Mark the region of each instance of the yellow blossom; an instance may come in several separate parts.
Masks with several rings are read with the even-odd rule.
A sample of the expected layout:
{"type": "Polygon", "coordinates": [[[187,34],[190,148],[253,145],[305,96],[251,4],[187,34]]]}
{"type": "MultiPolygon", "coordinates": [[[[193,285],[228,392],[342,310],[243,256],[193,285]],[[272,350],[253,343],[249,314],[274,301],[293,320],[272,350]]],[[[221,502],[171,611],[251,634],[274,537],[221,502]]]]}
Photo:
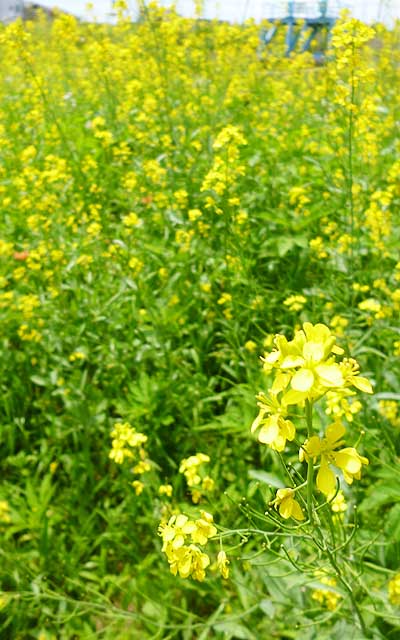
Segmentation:
{"type": "Polygon", "coordinates": [[[295,498],[295,491],[290,488],[284,488],[277,491],[276,497],[273,503],[274,507],[278,510],[281,516],[285,519],[292,517],[297,520],[301,521],[305,519],[303,511],[299,503],[295,498]]]}
{"type": "Polygon", "coordinates": [[[168,484],[164,484],[166,485],[160,485],[158,491],[159,495],[164,495],[168,497],[171,497],[173,492],[173,488],[172,485],[168,484]]]}
{"type": "Polygon", "coordinates": [[[335,475],[329,465],[333,465],[342,470],[344,480],[351,485],[354,479],[360,479],[361,473],[362,465],[368,465],[368,459],[360,455],[354,447],[347,447],[336,451],[344,442],[342,439],[345,433],[345,429],[340,421],[336,421],[327,427],[324,439],[317,436],[313,436],[305,441],[300,450],[299,457],[301,461],[310,458],[315,462],[320,457],[321,459],[316,482],[317,488],[328,497],[335,493],[336,485],[335,475]]]}
{"type": "Polygon", "coordinates": [[[134,489],[137,496],[141,495],[143,491],[144,487],[144,483],[138,480],[136,480],[132,482],[132,485],[134,489]]]}
{"type": "Polygon", "coordinates": [[[257,349],[257,345],[254,341],[250,340],[248,340],[247,342],[246,340],[245,346],[244,344],[245,349],[251,353],[252,353],[257,349]]]}
{"type": "Polygon", "coordinates": [[[400,573],[398,573],[389,581],[388,586],[389,600],[393,605],[400,606],[400,573]]]}
{"type": "Polygon", "coordinates": [[[287,407],[283,401],[279,401],[278,394],[272,393],[267,397],[263,392],[257,395],[258,400],[259,414],[253,422],[251,428],[252,433],[260,429],[258,433],[258,438],[259,442],[269,445],[273,450],[279,451],[283,451],[286,445],[287,440],[292,441],[295,436],[295,426],[287,417],[287,407]]]}
{"type": "Polygon", "coordinates": [[[201,510],[201,518],[195,521],[196,528],[191,532],[192,540],[195,544],[205,545],[208,539],[216,535],[217,534],[217,530],[213,523],[213,516],[207,512],[201,510]]]}
{"type": "Polygon", "coordinates": [[[314,590],[311,597],[321,605],[331,611],[334,611],[337,607],[339,601],[342,596],[337,591],[335,588],[337,583],[335,579],[327,576],[320,572],[316,572],[316,576],[321,584],[320,588],[314,590]]]}
{"type": "Polygon", "coordinates": [[[164,542],[163,550],[171,548],[173,551],[184,545],[186,537],[196,530],[196,525],[194,521],[189,520],[189,518],[183,514],[176,515],[172,515],[168,522],[160,525],[159,532],[164,542]]]}
{"type": "Polygon", "coordinates": [[[288,307],[290,311],[295,311],[293,312],[299,311],[303,308],[307,301],[305,297],[301,295],[293,295],[291,296],[290,296],[284,300],[284,305],[288,307]]]}
{"type": "Polygon", "coordinates": [[[173,575],[179,574],[180,577],[185,578],[191,576],[198,581],[203,581],[205,578],[205,569],[209,566],[210,562],[209,556],[200,550],[197,546],[191,544],[188,546],[183,546],[175,550],[168,559],[170,563],[170,570],[173,575]]]}

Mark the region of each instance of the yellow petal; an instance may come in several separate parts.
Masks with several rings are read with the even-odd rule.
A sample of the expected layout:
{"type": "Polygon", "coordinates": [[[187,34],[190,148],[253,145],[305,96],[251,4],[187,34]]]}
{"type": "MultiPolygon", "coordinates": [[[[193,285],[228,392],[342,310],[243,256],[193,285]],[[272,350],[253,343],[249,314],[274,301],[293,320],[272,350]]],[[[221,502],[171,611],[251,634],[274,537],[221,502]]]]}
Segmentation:
{"type": "Polygon", "coordinates": [[[323,385],[329,387],[339,387],[343,386],[344,382],[343,376],[338,364],[335,363],[331,364],[322,364],[317,366],[315,370],[319,377],[323,385]]]}
{"type": "Polygon", "coordinates": [[[173,550],[177,550],[183,546],[185,541],[184,536],[180,534],[178,534],[173,540],[171,545],[173,550]]]}
{"type": "Polygon", "coordinates": [[[329,496],[335,491],[336,487],[335,475],[326,463],[322,463],[317,475],[317,482],[316,480],[317,487],[324,495],[329,496]]]}
{"type": "Polygon", "coordinates": [[[337,442],[344,436],[345,432],[345,428],[343,424],[338,420],[327,427],[326,432],[326,437],[330,444],[333,445],[337,442]]]}
{"type": "Polygon", "coordinates": [[[357,452],[354,448],[349,447],[341,450],[334,455],[335,459],[335,465],[352,475],[357,474],[360,470],[362,466],[361,458],[357,452]]]}
{"type": "Polygon", "coordinates": [[[266,355],[263,359],[264,362],[268,364],[273,364],[278,360],[280,355],[280,351],[274,350],[266,355]]]}
{"type": "Polygon", "coordinates": [[[271,445],[270,444],[275,440],[279,433],[279,429],[277,421],[277,416],[271,416],[265,423],[262,427],[260,431],[258,436],[258,440],[262,443],[271,445]]]}
{"type": "Polygon", "coordinates": [[[292,516],[293,501],[294,503],[293,498],[289,497],[288,497],[283,500],[279,506],[279,512],[282,517],[286,519],[287,519],[292,516]]]}
{"type": "Polygon", "coordinates": [[[289,420],[284,420],[281,416],[278,421],[278,424],[281,429],[282,433],[287,440],[291,441],[294,439],[296,431],[295,429],[295,425],[289,420]]]}
{"type": "Polygon", "coordinates": [[[282,501],[284,499],[288,497],[293,496],[293,489],[289,488],[280,488],[282,489],[278,489],[276,494],[276,498],[278,501],[282,501]]]}
{"type": "Polygon", "coordinates": [[[271,391],[272,394],[277,394],[286,388],[289,383],[291,377],[289,373],[285,373],[279,372],[276,376],[270,391],[271,391]]]}
{"type": "Polygon", "coordinates": [[[309,322],[305,322],[303,325],[304,332],[306,336],[308,341],[319,342],[324,342],[328,340],[331,336],[331,332],[329,328],[325,325],[321,323],[317,323],[316,325],[313,325],[309,322]]]}
{"type": "Polygon", "coordinates": [[[334,345],[332,348],[332,353],[336,354],[337,355],[343,355],[344,353],[344,349],[338,346],[339,345],[334,345]]]}
{"type": "Polygon", "coordinates": [[[276,437],[270,445],[271,448],[276,451],[281,452],[285,449],[286,441],[286,439],[280,432],[276,437]]]}
{"type": "Polygon", "coordinates": [[[321,439],[317,436],[313,436],[302,445],[307,457],[308,456],[312,458],[315,458],[321,454],[322,448],[322,443],[321,439]]]}
{"type": "Polygon", "coordinates": [[[179,528],[183,527],[186,523],[188,521],[188,517],[183,514],[178,514],[177,518],[176,519],[176,527],[179,528]]]}
{"type": "Polygon", "coordinates": [[[190,555],[188,555],[183,559],[184,560],[179,562],[178,567],[179,573],[182,578],[187,578],[190,574],[192,562],[192,559],[190,555]]]}
{"type": "Polygon", "coordinates": [[[294,389],[290,389],[289,391],[285,393],[282,399],[282,404],[289,406],[289,405],[298,404],[302,404],[304,400],[307,396],[306,392],[296,391],[294,389]]]}
{"type": "Polygon", "coordinates": [[[312,342],[307,342],[303,348],[303,355],[307,360],[311,360],[315,362],[320,362],[324,358],[325,354],[324,346],[322,343],[312,342]]]}
{"type": "Polygon", "coordinates": [[[293,368],[295,367],[302,366],[305,362],[304,358],[300,356],[294,355],[289,355],[285,357],[280,365],[281,369],[293,368]]]}
{"type": "Polygon", "coordinates": [[[299,503],[295,500],[293,500],[292,511],[292,517],[300,521],[305,519],[305,517],[302,508],[301,508],[299,503]]]}
{"type": "Polygon", "coordinates": [[[371,384],[369,380],[363,377],[356,376],[352,378],[352,384],[359,390],[366,393],[373,393],[373,389],[371,384]]]}
{"type": "Polygon", "coordinates": [[[253,422],[251,428],[251,433],[252,433],[259,427],[262,420],[265,414],[265,411],[261,410],[253,422]]]}
{"type": "Polygon", "coordinates": [[[314,383],[314,376],[313,372],[309,369],[303,368],[296,372],[293,377],[291,381],[291,386],[295,391],[306,392],[310,390],[314,383]]]}

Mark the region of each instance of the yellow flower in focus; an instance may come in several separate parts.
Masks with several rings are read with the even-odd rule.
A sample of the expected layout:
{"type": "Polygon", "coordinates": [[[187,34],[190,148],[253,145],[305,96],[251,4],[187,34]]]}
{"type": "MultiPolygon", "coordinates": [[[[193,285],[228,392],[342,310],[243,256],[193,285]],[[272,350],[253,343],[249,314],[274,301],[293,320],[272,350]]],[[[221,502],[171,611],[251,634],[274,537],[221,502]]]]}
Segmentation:
{"type": "Polygon", "coordinates": [[[336,482],[335,475],[330,468],[331,464],[342,470],[344,479],[348,484],[352,484],[354,479],[360,479],[362,466],[369,464],[368,459],[359,455],[355,448],[349,447],[336,451],[344,442],[342,439],[345,433],[345,429],[341,422],[337,420],[332,424],[327,427],[325,437],[313,436],[304,443],[299,453],[299,459],[302,461],[311,458],[315,463],[320,456],[321,461],[317,476],[316,483],[317,487],[324,495],[328,497],[334,494],[336,490],[336,482]]]}
{"type": "Polygon", "coordinates": [[[252,434],[259,428],[258,438],[259,442],[269,445],[271,449],[278,451],[283,451],[286,445],[287,440],[292,441],[295,436],[295,426],[290,420],[286,419],[287,412],[285,403],[280,403],[276,394],[271,393],[268,398],[265,394],[261,393],[257,396],[258,401],[257,404],[260,409],[259,413],[251,427],[252,434]]]}
{"type": "Polygon", "coordinates": [[[325,413],[336,419],[344,416],[348,422],[352,422],[355,416],[362,408],[361,402],[357,400],[353,400],[349,401],[349,398],[352,398],[356,395],[355,392],[347,388],[343,388],[341,389],[328,391],[326,394],[326,406],[325,413]]]}
{"type": "Polygon", "coordinates": [[[359,365],[357,361],[353,358],[344,358],[340,365],[339,364],[346,386],[353,386],[360,391],[366,393],[372,394],[373,390],[372,386],[370,382],[367,378],[359,376],[359,365]]]}
{"type": "Polygon", "coordinates": [[[142,433],[137,432],[129,423],[116,423],[111,433],[112,441],[112,448],[109,454],[109,458],[113,460],[118,464],[122,464],[125,458],[133,458],[133,453],[131,450],[139,447],[147,441],[147,436],[142,433]]]}
{"type": "Polygon", "coordinates": [[[180,577],[185,578],[191,576],[198,581],[203,581],[205,578],[205,569],[209,566],[210,562],[208,555],[201,551],[197,546],[191,544],[188,546],[183,546],[177,549],[168,559],[170,563],[170,570],[173,575],[179,574],[180,577]]]}
{"type": "Polygon", "coordinates": [[[342,354],[343,350],[335,344],[336,340],[326,325],[320,324],[313,325],[308,322],[304,322],[302,330],[296,331],[293,341],[289,341],[282,335],[275,336],[276,349],[263,358],[265,371],[270,371],[275,368],[280,369],[281,373],[286,373],[286,377],[281,376],[281,380],[285,380],[285,387],[290,383],[291,389],[285,393],[283,400],[286,405],[302,403],[306,399],[313,400],[322,396],[328,389],[344,387],[344,380],[339,364],[334,361],[334,355],[342,354]]]}
{"type": "Polygon", "coordinates": [[[183,514],[176,515],[172,515],[167,524],[164,523],[159,525],[159,533],[163,541],[163,551],[170,547],[173,551],[183,546],[187,536],[192,534],[197,528],[196,524],[183,514]]]}
{"type": "Polygon", "coordinates": [[[207,512],[201,510],[201,518],[195,521],[196,528],[191,532],[192,540],[195,544],[205,545],[210,537],[217,535],[217,530],[213,523],[213,516],[207,512]]]}
{"type": "Polygon", "coordinates": [[[303,511],[300,505],[295,498],[295,491],[290,488],[284,488],[277,491],[276,497],[272,504],[273,504],[276,509],[279,510],[280,515],[285,519],[292,517],[297,520],[301,521],[305,519],[303,511]]]}

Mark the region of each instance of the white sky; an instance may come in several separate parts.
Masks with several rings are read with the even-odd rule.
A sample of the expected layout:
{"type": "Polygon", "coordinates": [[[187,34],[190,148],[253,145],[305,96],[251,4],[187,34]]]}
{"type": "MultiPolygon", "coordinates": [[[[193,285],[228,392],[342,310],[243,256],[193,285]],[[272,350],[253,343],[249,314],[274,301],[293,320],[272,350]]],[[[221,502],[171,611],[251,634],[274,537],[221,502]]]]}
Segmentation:
{"type": "MultiPolygon", "coordinates": [[[[233,21],[241,21],[248,17],[260,18],[283,15],[281,9],[286,3],[281,0],[205,0],[205,17],[211,18],[216,17],[233,21]]],[[[341,7],[349,7],[355,16],[366,21],[380,20],[390,24],[393,19],[400,18],[400,0],[330,0],[331,13],[335,14],[341,7]]],[[[86,0],[37,0],[39,4],[49,7],[58,7],[82,17],[89,17],[85,10],[86,0]]],[[[92,0],[95,16],[100,20],[108,20],[112,11],[112,0],[92,0]]],[[[177,0],[176,4],[179,12],[184,15],[189,16],[193,15],[194,2],[190,0],[177,0]]],[[[312,12],[318,6],[318,2],[294,2],[297,6],[305,5],[312,12]]],[[[138,0],[130,0],[129,4],[134,15],[139,4],[138,0]]],[[[171,0],[159,0],[159,4],[166,5],[171,4],[171,0]]]]}

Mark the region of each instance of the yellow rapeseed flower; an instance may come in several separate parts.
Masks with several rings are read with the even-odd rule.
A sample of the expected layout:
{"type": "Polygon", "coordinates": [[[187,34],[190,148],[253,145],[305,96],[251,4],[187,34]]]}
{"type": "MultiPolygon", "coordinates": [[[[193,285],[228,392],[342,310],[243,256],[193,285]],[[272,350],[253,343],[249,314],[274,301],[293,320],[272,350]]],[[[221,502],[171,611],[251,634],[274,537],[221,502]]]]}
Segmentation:
{"type": "Polygon", "coordinates": [[[354,447],[348,447],[337,450],[344,442],[342,439],[345,433],[345,429],[341,422],[338,420],[327,427],[324,439],[317,436],[313,436],[305,441],[300,450],[299,455],[300,460],[307,460],[310,458],[315,462],[320,458],[320,467],[318,471],[316,483],[319,490],[328,497],[334,494],[336,489],[336,482],[335,475],[329,465],[333,465],[342,470],[344,479],[348,484],[352,484],[353,480],[361,478],[361,473],[362,465],[369,465],[368,459],[360,455],[354,447]]]}
{"type": "Polygon", "coordinates": [[[305,519],[303,511],[299,503],[295,498],[295,491],[290,488],[284,488],[277,491],[276,497],[272,504],[273,504],[276,509],[279,510],[280,515],[285,519],[292,517],[297,520],[301,521],[305,519]]]}

